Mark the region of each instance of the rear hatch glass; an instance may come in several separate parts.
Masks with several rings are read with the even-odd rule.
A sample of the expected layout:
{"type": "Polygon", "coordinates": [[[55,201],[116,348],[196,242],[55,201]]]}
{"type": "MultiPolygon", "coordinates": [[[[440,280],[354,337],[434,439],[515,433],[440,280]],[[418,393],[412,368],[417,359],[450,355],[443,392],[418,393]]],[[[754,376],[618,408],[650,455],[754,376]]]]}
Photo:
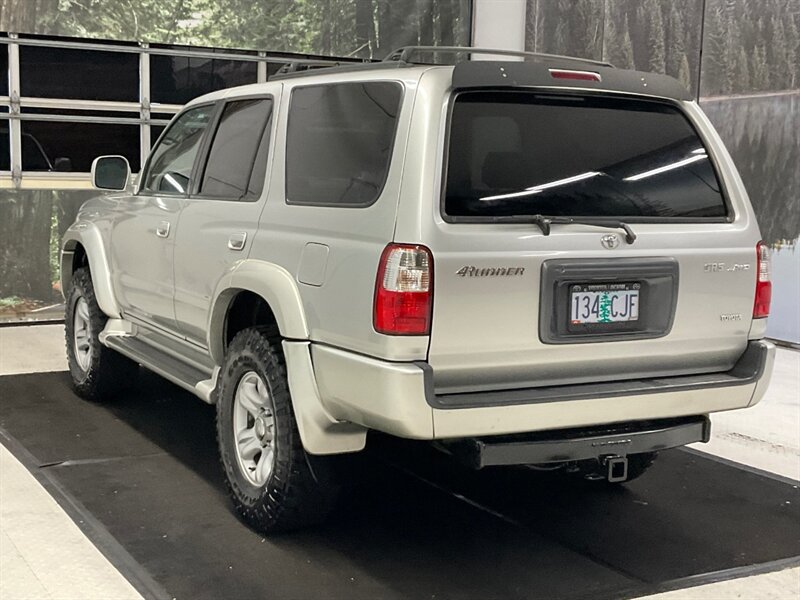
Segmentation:
{"type": "Polygon", "coordinates": [[[722,220],[729,214],[715,170],[695,129],[676,106],[658,101],[602,96],[552,95],[523,91],[476,91],[457,94],[452,110],[443,212],[447,220],[481,221],[537,214],[574,217],[610,217],[649,221],[667,219],[722,220]]]}

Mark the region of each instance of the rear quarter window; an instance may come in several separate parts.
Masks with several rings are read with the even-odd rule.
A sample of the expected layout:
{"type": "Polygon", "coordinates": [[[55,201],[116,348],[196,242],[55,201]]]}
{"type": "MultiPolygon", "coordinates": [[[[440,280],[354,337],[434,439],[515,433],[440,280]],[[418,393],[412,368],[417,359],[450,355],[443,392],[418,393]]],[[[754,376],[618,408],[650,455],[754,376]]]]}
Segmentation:
{"type": "Polygon", "coordinates": [[[726,218],[727,209],[717,175],[701,139],[684,114],[675,106],[662,102],[599,96],[558,96],[528,92],[494,92],[465,92],[455,97],[450,120],[444,207],[445,216],[473,220],[534,215],[625,218],[634,220],[726,218]]]}
{"type": "Polygon", "coordinates": [[[289,114],[286,153],[286,202],[292,204],[343,206],[366,206],[377,200],[383,188],[390,164],[402,94],[402,85],[394,82],[349,82],[295,88],[292,93],[289,114]]]}

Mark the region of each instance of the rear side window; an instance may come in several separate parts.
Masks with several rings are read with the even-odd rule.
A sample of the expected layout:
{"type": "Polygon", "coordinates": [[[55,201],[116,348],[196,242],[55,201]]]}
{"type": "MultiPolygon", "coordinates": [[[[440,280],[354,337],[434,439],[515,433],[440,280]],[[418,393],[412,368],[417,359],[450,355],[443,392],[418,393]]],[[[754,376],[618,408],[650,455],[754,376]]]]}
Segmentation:
{"type": "MultiPolygon", "coordinates": [[[[259,196],[264,183],[265,169],[254,169],[262,139],[268,146],[268,128],[272,111],[272,100],[265,98],[227,102],[224,108],[210,148],[208,159],[201,183],[200,194],[220,198],[240,199],[246,196],[259,196]],[[249,188],[251,173],[258,181],[253,181],[249,188]]],[[[259,159],[266,163],[266,147],[259,159]]]]}
{"type": "Polygon", "coordinates": [[[716,174],[696,131],[676,107],[658,102],[598,97],[549,96],[530,92],[468,92],[456,97],[451,118],[444,207],[445,216],[476,220],[531,215],[645,218],[720,218],[728,214],[716,174]]]}
{"type": "Polygon", "coordinates": [[[292,93],[287,136],[286,165],[286,199],[292,204],[363,206],[373,203],[381,193],[389,168],[402,92],[401,84],[390,82],[354,82],[296,88],[292,93]]]}

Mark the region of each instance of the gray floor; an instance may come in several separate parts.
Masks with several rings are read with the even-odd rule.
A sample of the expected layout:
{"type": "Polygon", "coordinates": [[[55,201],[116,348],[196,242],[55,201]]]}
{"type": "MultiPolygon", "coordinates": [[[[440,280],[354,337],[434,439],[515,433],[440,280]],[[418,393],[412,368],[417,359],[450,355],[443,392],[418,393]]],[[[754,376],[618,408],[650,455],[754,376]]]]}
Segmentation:
{"type": "MultiPolygon", "coordinates": [[[[0,447],[0,598],[138,598],[138,594],[92,544],[38,483],[5,449],[0,447]]],[[[800,480],[800,351],[779,348],[774,378],[765,398],[758,406],[748,410],[714,415],[714,436],[710,444],[698,445],[698,450],[715,454],[737,462],[800,480]]],[[[0,374],[29,373],[64,370],[66,366],[63,356],[63,328],[59,326],[0,328],[0,374]]],[[[787,570],[661,594],[658,598],[745,598],[794,599],[800,596],[800,568],[787,570]]]]}

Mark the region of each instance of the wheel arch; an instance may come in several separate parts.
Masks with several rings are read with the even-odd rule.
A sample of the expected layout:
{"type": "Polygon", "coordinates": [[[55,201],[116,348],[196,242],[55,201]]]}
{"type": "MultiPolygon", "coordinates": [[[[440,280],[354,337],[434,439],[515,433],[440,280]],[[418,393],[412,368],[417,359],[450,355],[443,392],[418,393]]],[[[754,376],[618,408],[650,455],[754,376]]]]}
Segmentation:
{"type": "Polygon", "coordinates": [[[363,427],[334,419],[324,406],[318,392],[310,351],[309,333],[301,298],[293,277],[280,266],[262,261],[247,260],[240,263],[220,281],[209,318],[208,331],[208,347],[214,362],[222,366],[227,345],[238,332],[250,326],[275,324],[280,332],[292,402],[302,443],[307,452],[319,455],[336,454],[361,451],[366,443],[366,431],[363,427]]]}
{"type": "Polygon", "coordinates": [[[68,229],[62,241],[62,247],[60,259],[62,295],[66,296],[72,281],[72,275],[77,269],[88,265],[92,276],[92,282],[99,307],[110,318],[121,318],[121,313],[113,293],[110,271],[101,232],[91,223],[78,223],[68,229]]]}
{"type": "Polygon", "coordinates": [[[276,324],[283,339],[298,340],[308,340],[309,333],[301,298],[293,277],[283,267],[264,261],[246,260],[239,263],[218,283],[207,329],[209,351],[216,364],[221,364],[227,345],[235,334],[245,326],[276,324]],[[243,317],[237,309],[250,313],[249,317],[243,317]]]}

